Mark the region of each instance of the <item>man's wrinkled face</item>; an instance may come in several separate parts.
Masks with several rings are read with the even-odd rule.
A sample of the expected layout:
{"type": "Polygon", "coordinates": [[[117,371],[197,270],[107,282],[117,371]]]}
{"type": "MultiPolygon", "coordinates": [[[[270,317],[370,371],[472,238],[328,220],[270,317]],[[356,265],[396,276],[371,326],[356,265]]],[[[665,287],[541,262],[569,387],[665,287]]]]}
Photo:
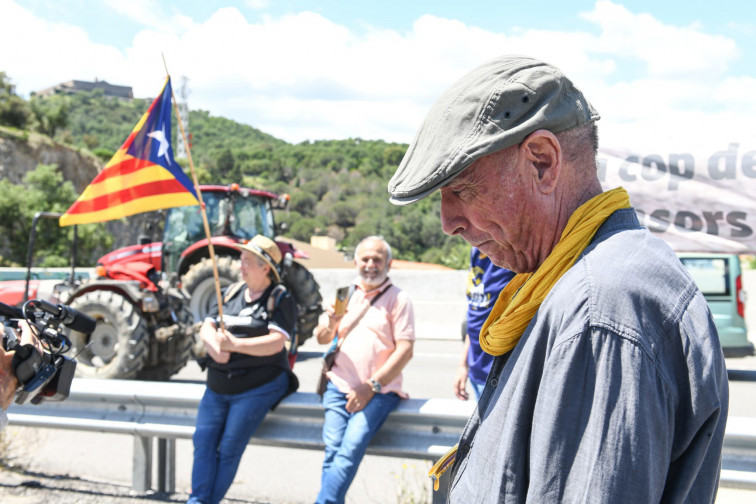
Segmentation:
{"type": "Polygon", "coordinates": [[[530,189],[526,180],[521,177],[517,167],[517,146],[479,159],[441,189],[441,220],[443,231],[450,235],[458,235],[490,257],[493,263],[519,273],[537,270],[537,259],[533,252],[533,230],[539,214],[530,204],[530,189]]]}
{"type": "Polygon", "coordinates": [[[364,287],[376,287],[386,280],[390,267],[390,263],[387,259],[388,254],[382,242],[377,240],[372,240],[361,243],[355,258],[355,264],[364,287]]]}

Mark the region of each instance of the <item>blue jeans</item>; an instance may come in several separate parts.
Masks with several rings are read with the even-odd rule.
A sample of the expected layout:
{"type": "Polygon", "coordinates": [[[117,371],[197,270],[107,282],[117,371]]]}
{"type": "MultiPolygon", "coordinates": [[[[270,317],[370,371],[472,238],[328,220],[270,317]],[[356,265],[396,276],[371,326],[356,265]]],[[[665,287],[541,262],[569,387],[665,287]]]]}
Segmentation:
{"type": "Polygon", "coordinates": [[[219,394],[207,388],[199,405],[195,432],[193,436],[194,456],[192,471],[192,490],[188,503],[216,504],[220,502],[232,483],[242,456],[247,445],[254,432],[270,409],[284,394],[288,388],[289,378],[287,372],[281,372],[275,379],[268,383],[239,394],[219,394]]]}
{"type": "Polygon", "coordinates": [[[346,395],[329,381],[323,396],[323,405],[325,409],[325,416],[323,432],[323,439],[325,446],[325,455],[321,480],[321,488],[316,500],[316,504],[343,504],[346,493],[355,475],[369,443],[388,416],[399,404],[400,398],[396,393],[376,394],[361,411],[351,414],[346,411],[346,395]]]}
{"type": "Polygon", "coordinates": [[[473,391],[475,396],[476,402],[479,401],[485,387],[485,382],[479,384],[474,381],[470,378],[469,382],[473,391]]]}

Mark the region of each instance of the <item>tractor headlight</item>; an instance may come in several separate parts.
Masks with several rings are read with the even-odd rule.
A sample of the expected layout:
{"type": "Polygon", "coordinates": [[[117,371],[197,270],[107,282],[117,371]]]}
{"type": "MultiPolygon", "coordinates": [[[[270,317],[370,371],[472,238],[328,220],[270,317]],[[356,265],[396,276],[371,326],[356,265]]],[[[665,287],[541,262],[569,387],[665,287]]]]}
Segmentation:
{"type": "Polygon", "coordinates": [[[142,312],[158,312],[160,309],[160,304],[158,299],[154,296],[150,295],[147,295],[142,298],[142,312]]]}

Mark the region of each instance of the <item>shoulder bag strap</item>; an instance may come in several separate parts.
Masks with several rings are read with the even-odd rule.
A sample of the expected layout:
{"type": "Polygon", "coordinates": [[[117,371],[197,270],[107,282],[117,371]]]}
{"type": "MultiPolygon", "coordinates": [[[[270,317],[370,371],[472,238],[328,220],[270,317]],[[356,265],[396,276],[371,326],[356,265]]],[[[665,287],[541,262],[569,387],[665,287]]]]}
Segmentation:
{"type": "Polygon", "coordinates": [[[270,294],[268,298],[267,305],[267,312],[271,317],[281,297],[286,291],[286,287],[281,284],[276,284],[270,294]]]}
{"type": "Polygon", "coordinates": [[[240,281],[230,285],[227,289],[224,297],[222,302],[226,303],[239,292],[240,289],[246,285],[244,281],[240,281]]]}
{"type": "Polygon", "coordinates": [[[338,331],[337,334],[337,338],[338,342],[334,351],[338,351],[348,335],[370,308],[386,291],[390,289],[392,285],[389,285],[378,293],[375,297],[372,298],[369,305],[365,306],[359,316],[355,319],[352,322],[344,333],[344,337],[338,340],[338,331]]]}

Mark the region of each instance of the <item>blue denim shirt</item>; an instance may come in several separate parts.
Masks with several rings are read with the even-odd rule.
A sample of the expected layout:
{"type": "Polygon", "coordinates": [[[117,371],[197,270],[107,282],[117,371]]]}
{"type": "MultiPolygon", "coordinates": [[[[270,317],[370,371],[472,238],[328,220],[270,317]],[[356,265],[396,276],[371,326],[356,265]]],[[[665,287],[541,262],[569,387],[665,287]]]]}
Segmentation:
{"type": "Polygon", "coordinates": [[[551,290],[515,348],[510,353],[496,358],[477,408],[463,432],[451,478],[450,503],[553,503],[572,502],[597,503],[712,503],[716,494],[728,404],[728,384],[724,358],[707,302],[672,250],[638,223],[633,209],[616,211],[599,229],[592,243],[551,290]]]}

